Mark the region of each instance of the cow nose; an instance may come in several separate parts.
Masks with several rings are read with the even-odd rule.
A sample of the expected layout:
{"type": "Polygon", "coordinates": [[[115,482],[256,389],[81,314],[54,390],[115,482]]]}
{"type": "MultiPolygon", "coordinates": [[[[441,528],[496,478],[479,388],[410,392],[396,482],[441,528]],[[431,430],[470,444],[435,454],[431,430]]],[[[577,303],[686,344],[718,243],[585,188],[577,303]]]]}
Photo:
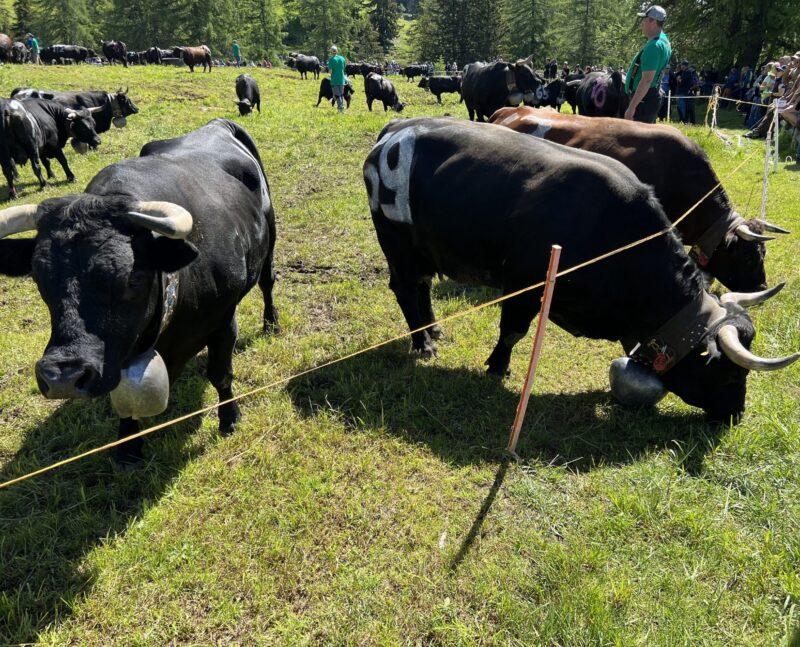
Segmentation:
{"type": "Polygon", "coordinates": [[[50,399],[66,399],[89,398],[91,389],[99,380],[99,372],[89,364],[80,360],[70,360],[62,362],[56,362],[46,359],[42,359],[37,362],[35,371],[38,385],[43,395],[50,399]]]}

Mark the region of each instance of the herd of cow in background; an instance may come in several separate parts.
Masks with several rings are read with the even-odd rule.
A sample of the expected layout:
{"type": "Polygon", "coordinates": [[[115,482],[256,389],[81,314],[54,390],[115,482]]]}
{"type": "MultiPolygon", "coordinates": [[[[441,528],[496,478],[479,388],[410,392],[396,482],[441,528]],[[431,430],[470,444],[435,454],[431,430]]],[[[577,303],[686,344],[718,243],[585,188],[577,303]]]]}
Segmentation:
{"type": "MultiPolygon", "coordinates": [[[[611,393],[624,404],[649,407],[670,391],[724,425],[739,421],[744,412],[747,372],[783,369],[800,358],[800,353],[771,360],[749,351],[756,330],[745,309],[773,297],[784,285],[767,289],[765,243],[789,231],[757,219],[746,220],[736,212],[703,150],[675,128],[622,121],[624,94],[619,72],[595,72],[583,78],[544,81],[529,60],[468,64],[461,75],[431,76],[428,66],[403,69],[404,76],[437,96],[454,91],[466,105],[470,121],[448,117],[395,120],[383,129],[362,167],[367,198],[378,240],[389,264],[390,286],[411,332],[412,350],[433,358],[441,332],[431,306],[431,281],[437,275],[498,288],[508,295],[543,278],[551,244],[563,244],[562,263],[569,267],[668,227],[699,201],[692,216],[668,234],[572,275],[556,292],[550,313],[553,321],[574,335],[620,341],[627,355],[611,365],[611,393]],[[734,291],[718,297],[708,292],[703,273],[734,291]],[[571,90],[579,115],[559,113],[571,90]]],[[[160,414],[167,406],[170,385],[187,361],[208,347],[208,376],[223,401],[231,399],[237,304],[256,283],[264,293],[264,332],[277,330],[278,320],[272,297],[276,214],[256,143],[239,123],[217,119],[183,137],[147,143],[138,157],[119,161],[98,172],[83,193],[0,210],[0,275],[32,275],[53,319],[51,340],[34,370],[41,393],[50,398],[89,398],[109,394],[120,418],[119,437],[137,433],[140,418],[160,414]],[[6,238],[12,234],[33,230],[36,238],[6,238]],[[199,162],[206,171],[201,179],[195,171],[199,162]],[[80,260],[68,251],[81,248],[80,260]]],[[[18,88],[0,102],[0,162],[13,200],[18,165],[30,161],[41,187],[53,176],[49,160],[58,159],[70,181],[75,180],[62,151],[68,140],[78,152],[100,145],[100,135],[139,111],[126,92],[67,92],[18,88]]],[[[502,302],[499,340],[487,361],[488,373],[505,376],[514,345],[524,336],[539,308],[540,289],[502,302]]],[[[404,108],[396,89],[377,64],[349,64],[347,74],[363,76],[369,110],[375,100],[398,112],[404,108]]],[[[235,79],[236,104],[242,117],[262,108],[258,82],[246,72],[235,79]]],[[[316,57],[293,55],[287,65],[316,79],[323,69],[316,57]]],[[[211,67],[210,53],[206,47],[180,48],[184,63],[211,67]]],[[[230,401],[219,410],[220,432],[230,433],[242,414],[230,401]]],[[[141,460],[142,441],[120,445],[118,458],[126,463],[141,460]]],[[[127,64],[127,54],[114,43],[104,43],[104,54],[127,64]]],[[[322,78],[317,104],[333,98],[329,78],[322,78]]],[[[354,90],[350,79],[344,96],[349,107],[354,90]]]]}

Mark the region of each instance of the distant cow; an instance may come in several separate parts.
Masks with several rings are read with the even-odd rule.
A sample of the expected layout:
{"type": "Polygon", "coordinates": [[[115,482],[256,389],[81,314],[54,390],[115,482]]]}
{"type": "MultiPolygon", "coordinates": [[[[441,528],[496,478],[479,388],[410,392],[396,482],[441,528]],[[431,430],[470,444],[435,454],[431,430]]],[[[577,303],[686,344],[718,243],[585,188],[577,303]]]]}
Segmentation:
{"type": "Polygon", "coordinates": [[[40,98],[54,100],[71,109],[76,110],[100,108],[93,111],[96,133],[103,133],[109,130],[112,124],[119,128],[125,127],[128,116],[138,113],[138,109],[128,96],[128,90],[120,88],[117,92],[111,93],[103,91],[84,91],[62,92],[29,88],[17,88],[11,92],[11,99],[40,98]]]}
{"type": "Polygon", "coordinates": [[[551,81],[545,86],[540,86],[535,93],[535,99],[529,102],[525,102],[526,105],[532,107],[551,107],[560,112],[561,105],[565,102],[565,98],[566,82],[562,79],[556,79],[551,81]]]}
{"type": "Polygon", "coordinates": [[[205,45],[197,46],[184,46],[174,48],[172,56],[177,58],[181,58],[189,68],[190,72],[194,72],[195,65],[202,65],[204,71],[211,72],[212,62],[210,49],[205,45]]]}
{"type": "Polygon", "coordinates": [[[121,62],[126,67],[128,66],[127,55],[127,48],[124,42],[111,40],[113,41],[102,41],[102,52],[110,64],[112,64],[116,61],[121,62]]]}
{"type": "Polygon", "coordinates": [[[460,76],[442,77],[423,77],[417,86],[421,88],[427,89],[436,96],[437,102],[441,105],[441,94],[446,93],[454,93],[461,94],[461,84],[462,80],[460,76]]]}
{"type": "Polygon", "coordinates": [[[89,58],[93,58],[97,54],[92,50],[81,46],[57,44],[41,49],[40,56],[43,62],[48,63],[68,64],[68,62],[80,63],[84,62],[89,58]]]}
{"type": "Polygon", "coordinates": [[[386,112],[390,107],[397,112],[401,112],[406,105],[400,102],[396,91],[392,83],[387,79],[375,73],[370,73],[365,79],[365,90],[369,112],[372,111],[372,104],[374,100],[382,101],[385,110],[386,112]]]}
{"type": "Polygon", "coordinates": [[[299,72],[302,79],[307,79],[308,72],[313,72],[313,79],[318,79],[320,74],[321,66],[319,59],[315,56],[310,56],[299,54],[292,59],[294,68],[299,72]]]}
{"type": "Polygon", "coordinates": [[[428,65],[410,65],[401,69],[401,74],[407,77],[407,82],[410,82],[414,80],[416,76],[423,76],[428,74],[428,65]]]}
{"type": "MultiPolygon", "coordinates": [[[[335,101],[330,80],[327,76],[321,80],[319,92],[318,101],[315,107],[318,107],[323,99],[330,100],[332,106],[335,105],[335,101]]],[[[348,108],[350,107],[351,100],[354,93],[354,89],[350,80],[346,79],[343,96],[348,108]]]]}
{"type": "Polygon", "coordinates": [[[17,41],[13,43],[10,53],[10,60],[12,63],[21,64],[30,60],[30,49],[22,42],[17,41]]]}
{"type": "Polygon", "coordinates": [[[144,58],[144,61],[148,64],[155,64],[160,65],[162,62],[162,50],[156,47],[151,47],[141,53],[144,58]]]}
{"type": "Polygon", "coordinates": [[[0,32],[0,62],[5,62],[11,60],[12,41],[10,37],[6,34],[0,32]]]}
{"type": "Polygon", "coordinates": [[[367,74],[374,73],[380,75],[384,74],[384,67],[378,64],[362,63],[360,66],[360,74],[365,77],[369,75],[367,74]]]}
{"type": "Polygon", "coordinates": [[[531,66],[532,59],[528,58],[512,64],[501,61],[489,64],[478,62],[465,66],[462,82],[462,97],[467,108],[470,120],[484,121],[500,108],[508,106],[516,106],[523,101],[536,101],[536,90],[544,85],[544,80],[535,73],[531,66]]]}
{"type": "Polygon", "coordinates": [[[235,103],[238,105],[240,117],[252,113],[254,106],[260,112],[260,92],[258,84],[254,78],[248,74],[240,74],[235,81],[235,88],[238,99],[235,103]]]}
{"type": "Polygon", "coordinates": [[[70,182],[75,180],[64,153],[63,148],[69,139],[73,137],[73,147],[81,153],[90,147],[95,148],[100,144],[90,110],[74,111],[54,101],[40,99],[10,100],[0,99],[0,165],[7,181],[10,198],[16,198],[15,178],[17,174],[16,165],[30,161],[41,188],[48,184],[41,174],[40,159],[47,172],[48,178],[54,177],[48,160],[54,158],[58,160],[70,182]]]}
{"type": "Polygon", "coordinates": [[[622,118],[628,106],[629,101],[624,89],[624,81],[621,73],[615,71],[610,74],[603,72],[592,72],[579,81],[572,81],[567,84],[576,85],[576,103],[579,114],[586,116],[599,117],[615,117],[622,118]]]}

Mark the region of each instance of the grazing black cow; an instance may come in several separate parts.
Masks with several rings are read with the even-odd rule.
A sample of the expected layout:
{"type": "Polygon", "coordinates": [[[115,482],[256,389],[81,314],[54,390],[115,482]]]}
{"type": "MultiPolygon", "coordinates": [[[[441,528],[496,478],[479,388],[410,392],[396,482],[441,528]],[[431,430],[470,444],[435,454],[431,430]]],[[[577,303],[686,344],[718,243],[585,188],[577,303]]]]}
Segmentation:
{"type": "Polygon", "coordinates": [[[238,99],[235,103],[238,105],[240,117],[252,113],[254,106],[260,112],[260,92],[258,84],[254,78],[248,74],[240,74],[235,80],[235,88],[238,99]]]}
{"type": "Polygon", "coordinates": [[[110,64],[113,64],[116,60],[122,63],[124,67],[128,67],[127,52],[127,47],[124,42],[111,40],[113,41],[102,41],[102,52],[110,64]]]}
{"type": "Polygon", "coordinates": [[[65,92],[53,91],[30,88],[17,88],[11,92],[11,98],[21,99],[26,98],[40,98],[54,100],[73,110],[102,108],[93,112],[97,133],[103,133],[108,131],[113,123],[115,127],[121,128],[125,126],[129,115],[138,114],[138,109],[128,96],[128,89],[119,89],[115,94],[102,91],[75,91],[65,92]]]}
{"type": "Polygon", "coordinates": [[[4,33],[0,33],[0,64],[11,60],[11,53],[13,44],[11,39],[8,35],[4,33]]]}
{"type": "MultiPolygon", "coordinates": [[[[141,54],[145,63],[150,64],[161,65],[163,56],[162,55],[162,51],[157,47],[151,47],[141,53],[141,54]]],[[[169,52],[164,54],[168,56],[169,52]]]]}
{"type": "MultiPolygon", "coordinates": [[[[363,167],[373,224],[390,269],[390,286],[412,332],[412,348],[430,357],[436,353],[432,340],[441,330],[418,330],[436,321],[429,298],[431,277],[442,273],[456,280],[499,287],[505,295],[535,284],[545,278],[551,244],[563,245],[561,267],[568,268],[666,228],[669,224],[654,194],[623,165],[607,157],[526,136],[492,125],[475,124],[446,118],[397,120],[384,128],[363,167]],[[557,187],[577,187],[581,190],[561,190],[557,187]]],[[[646,375],[719,422],[738,421],[744,411],[747,369],[769,370],[786,366],[800,358],[800,353],[777,361],[755,357],[748,349],[756,332],[742,305],[763,300],[776,292],[726,295],[721,302],[705,292],[701,274],[685,252],[679,239],[671,232],[571,274],[555,290],[550,315],[553,321],[573,335],[621,341],[646,375]]],[[[499,342],[487,361],[490,373],[505,376],[513,347],[526,333],[540,306],[541,288],[502,302],[499,342]]]]}
{"type": "MultiPolygon", "coordinates": [[[[0,238],[25,229],[37,231],[35,239],[0,240],[0,255],[17,259],[13,268],[3,263],[3,272],[22,276],[30,271],[51,314],[51,338],[34,371],[43,396],[56,399],[96,398],[110,393],[113,407],[120,416],[119,437],[126,437],[138,431],[140,418],[159,414],[167,405],[170,386],[190,359],[208,347],[207,375],[223,401],[232,398],[232,356],[237,336],[236,307],[257,282],[264,295],[263,330],[275,330],[278,318],[272,301],[275,218],[267,180],[254,142],[244,129],[231,121],[218,119],[184,136],[145,144],[139,157],[120,161],[98,172],[84,192],[0,211],[0,238]]],[[[242,416],[236,402],[219,407],[219,432],[230,433],[242,416]]],[[[130,463],[141,457],[142,440],[133,440],[120,446],[117,459],[130,463]]]]}
{"type": "Polygon", "coordinates": [[[407,66],[401,69],[401,74],[406,76],[408,82],[412,82],[416,76],[423,76],[429,74],[428,66],[415,64],[407,66]]]}
{"type": "Polygon", "coordinates": [[[462,98],[467,108],[470,120],[484,121],[501,107],[518,105],[523,101],[535,101],[537,89],[545,83],[531,68],[531,58],[511,64],[500,61],[489,64],[477,62],[465,66],[462,82],[462,98]]]}
{"type": "MultiPolygon", "coordinates": [[[[324,77],[321,81],[320,85],[318,101],[315,107],[319,106],[323,98],[331,101],[331,105],[335,107],[336,103],[333,93],[330,78],[324,77]]],[[[350,107],[351,100],[354,93],[354,89],[350,80],[346,79],[343,93],[343,97],[348,108],[350,107]]]]}
{"type": "Polygon", "coordinates": [[[456,93],[461,95],[461,86],[462,80],[460,76],[442,77],[429,77],[423,76],[418,85],[421,88],[428,89],[432,94],[436,96],[437,102],[441,105],[441,94],[446,93],[456,93]]]}
{"type": "Polygon", "coordinates": [[[579,81],[572,81],[567,83],[576,85],[576,101],[579,114],[586,116],[599,117],[611,117],[622,118],[629,103],[628,97],[624,89],[624,81],[621,72],[615,71],[609,74],[605,72],[592,72],[579,81]]]}
{"type": "Polygon", "coordinates": [[[312,71],[314,79],[318,79],[320,74],[321,66],[319,59],[315,56],[310,56],[299,54],[291,60],[293,60],[294,67],[300,74],[301,79],[308,79],[307,73],[312,71]]]}
{"type": "Polygon", "coordinates": [[[40,163],[46,168],[48,179],[53,177],[49,159],[58,159],[70,183],[75,179],[62,149],[71,137],[73,146],[79,152],[85,152],[90,148],[95,148],[101,143],[95,129],[95,124],[90,110],[77,111],[66,108],[58,102],[42,99],[8,100],[0,99],[0,164],[8,184],[9,198],[13,199],[17,196],[14,181],[17,174],[16,165],[30,161],[41,188],[48,185],[41,172],[40,163]]]}
{"type": "Polygon", "coordinates": [[[387,79],[375,73],[370,73],[365,79],[365,90],[369,112],[372,111],[372,106],[374,99],[383,102],[385,113],[390,107],[397,112],[401,112],[406,105],[400,102],[393,84],[387,79]]]}
{"type": "Polygon", "coordinates": [[[69,45],[58,44],[43,48],[40,50],[40,58],[43,63],[47,64],[70,65],[86,62],[87,58],[92,58],[96,56],[94,50],[79,46],[69,45]]]}
{"type": "Polygon", "coordinates": [[[490,121],[521,132],[565,145],[606,155],[624,164],[645,184],[652,187],[670,221],[675,222],[697,204],[689,216],[680,221],[677,228],[684,243],[692,247],[691,254],[700,266],[733,291],[753,291],[766,289],[767,283],[764,264],[765,242],[774,239],[763,232],[790,233],[783,229],[756,219],[746,221],[737,213],[703,149],[677,129],[664,125],[654,125],[611,118],[592,118],[524,108],[502,108],[492,116],[490,121]],[[665,164],[653,164],[653,158],[670,162],[665,164]]]}
{"type": "Polygon", "coordinates": [[[28,62],[30,59],[30,51],[25,43],[17,41],[12,44],[11,50],[9,56],[10,63],[21,64],[28,62]]]}
{"type": "Polygon", "coordinates": [[[211,72],[212,62],[210,49],[205,45],[197,46],[183,46],[174,48],[172,55],[177,58],[181,58],[193,74],[195,65],[202,65],[204,72],[211,72]]]}

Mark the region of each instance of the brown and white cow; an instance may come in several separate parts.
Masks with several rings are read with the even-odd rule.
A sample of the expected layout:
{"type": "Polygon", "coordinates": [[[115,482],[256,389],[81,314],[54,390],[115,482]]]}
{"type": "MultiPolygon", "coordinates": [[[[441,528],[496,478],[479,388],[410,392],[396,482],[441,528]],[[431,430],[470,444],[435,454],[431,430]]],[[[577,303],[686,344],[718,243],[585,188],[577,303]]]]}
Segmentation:
{"type": "Polygon", "coordinates": [[[205,45],[197,46],[183,46],[174,48],[173,57],[182,59],[189,68],[190,72],[194,72],[195,65],[202,65],[204,71],[211,72],[212,62],[210,49],[205,45]]]}
{"type": "MultiPolygon", "coordinates": [[[[516,131],[572,147],[606,155],[623,163],[645,184],[652,186],[670,221],[675,222],[720,182],[703,149],[676,129],[665,125],[654,125],[612,118],[585,117],[526,107],[500,109],[493,114],[489,121],[516,131]]],[[[767,283],[764,269],[765,241],[774,239],[763,232],[790,233],[783,229],[756,219],[744,220],[735,210],[724,188],[720,185],[687,217],[678,224],[677,228],[685,244],[692,246],[693,257],[702,268],[732,290],[751,291],[764,289],[767,283]]]]}

